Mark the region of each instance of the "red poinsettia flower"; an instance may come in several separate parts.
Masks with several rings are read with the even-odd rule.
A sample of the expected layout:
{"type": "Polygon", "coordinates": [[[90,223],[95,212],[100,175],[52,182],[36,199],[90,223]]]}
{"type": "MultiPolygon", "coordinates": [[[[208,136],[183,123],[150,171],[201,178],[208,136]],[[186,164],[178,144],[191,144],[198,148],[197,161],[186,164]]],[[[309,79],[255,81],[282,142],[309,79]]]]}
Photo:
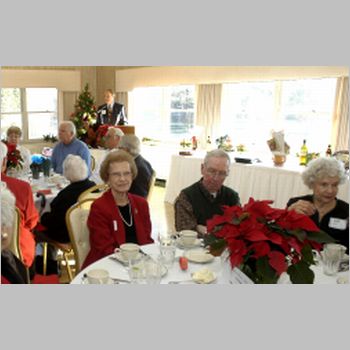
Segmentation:
{"type": "Polygon", "coordinates": [[[12,169],[10,168],[16,169],[20,168],[21,170],[23,167],[23,162],[24,162],[20,152],[17,148],[16,144],[6,143],[7,145],[8,150],[7,155],[7,169],[12,169]]]}
{"type": "MultiPolygon", "coordinates": [[[[333,241],[330,237],[319,229],[309,217],[286,209],[278,209],[270,207],[271,201],[256,201],[250,198],[248,203],[242,207],[236,206],[222,206],[223,214],[215,216],[206,223],[210,238],[207,242],[216,243],[215,237],[219,240],[224,240],[229,251],[232,269],[250,261],[249,272],[255,267],[259,269],[257,280],[271,281],[271,275],[279,276],[283,272],[293,273],[287,268],[291,264],[297,264],[301,261],[306,263],[299,268],[307,268],[313,261],[310,257],[312,249],[320,250],[324,242],[333,241]],[[263,278],[266,273],[266,279],[263,278]]],[[[300,275],[300,271],[295,273],[300,275]]]]}

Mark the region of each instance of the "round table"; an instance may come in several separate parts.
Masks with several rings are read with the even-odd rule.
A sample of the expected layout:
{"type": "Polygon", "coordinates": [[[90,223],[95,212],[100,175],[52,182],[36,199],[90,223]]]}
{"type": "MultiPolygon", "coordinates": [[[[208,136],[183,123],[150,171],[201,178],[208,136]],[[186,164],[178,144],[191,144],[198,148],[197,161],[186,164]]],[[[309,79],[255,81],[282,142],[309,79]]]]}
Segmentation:
{"type": "MultiPolygon", "coordinates": [[[[181,271],[178,260],[183,254],[185,250],[177,248],[175,261],[173,265],[163,277],[161,280],[161,284],[167,284],[171,281],[187,281],[180,284],[197,284],[191,281],[191,273],[195,272],[203,268],[208,268],[216,274],[217,278],[212,284],[235,284],[246,283],[240,277],[238,281],[235,277],[238,272],[240,275],[240,271],[235,271],[228,277],[223,271],[220,257],[215,257],[211,262],[203,264],[190,262],[188,264],[188,269],[185,271],[181,271]]],[[[106,269],[109,273],[111,278],[116,278],[125,280],[129,280],[127,266],[116,260],[111,258],[112,254],[99,260],[90,265],[76,275],[70,284],[83,284],[84,276],[89,270],[96,269],[106,269]]],[[[337,278],[343,276],[348,276],[349,271],[339,273],[334,276],[328,276],[324,275],[321,266],[312,266],[315,276],[314,284],[337,284],[337,278]]],[[[159,254],[159,244],[154,243],[146,245],[140,247],[144,253],[145,253],[156,259],[159,254]]]]}

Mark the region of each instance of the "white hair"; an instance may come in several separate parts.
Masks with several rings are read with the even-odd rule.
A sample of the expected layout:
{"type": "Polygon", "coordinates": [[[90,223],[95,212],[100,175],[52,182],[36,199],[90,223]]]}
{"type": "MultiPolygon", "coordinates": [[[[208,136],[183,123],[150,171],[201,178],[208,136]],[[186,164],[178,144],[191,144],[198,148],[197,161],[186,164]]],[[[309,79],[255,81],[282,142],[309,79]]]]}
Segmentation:
{"type": "Polygon", "coordinates": [[[107,132],[106,135],[113,136],[117,136],[121,137],[124,136],[124,132],[119,128],[117,128],[112,126],[110,127],[109,127],[107,132]]]}
{"type": "Polygon", "coordinates": [[[88,168],[86,163],[80,156],[76,155],[69,154],[65,159],[63,163],[63,175],[72,183],[84,180],[88,177],[88,168]]]}
{"type": "MultiPolygon", "coordinates": [[[[14,223],[15,213],[15,206],[16,201],[15,197],[11,191],[6,187],[6,183],[2,182],[1,183],[1,231],[2,231],[4,227],[9,229],[6,233],[10,236],[12,234],[12,230],[11,229],[14,223]]],[[[8,238],[9,242],[12,238],[13,237],[9,236],[8,238]]]]}
{"type": "Polygon", "coordinates": [[[67,125],[65,126],[69,126],[68,127],[75,137],[76,135],[76,128],[75,124],[71,121],[62,121],[60,124],[60,126],[67,125]]]}
{"type": "Polygon", "coordinates": [[[139,138],[135,135],[124,135],[121,139],[119,143],[118,147],[125,150],[129,153],[134,157],[138,156],[140,153],[140,142],[139,138]]]}
{"type": "Polygon", "coordinates": [[[209,159],[212,158],[224,158],[227,160],[228,164],[228,166],[230,166],[231,160],[228,154],[224,151],[220,149],[216,149],[207,153],[204,159],[204,164],[207,165],[209,159]]]}
{"type": "Polygon", "coordinates": [[[346,178],[344,164],[340,161],[333,157],[327,158],[322,157],[313,160],[308,163],[307,167],[302,174],[302,179],[305,185],[311,189],[316,180],[320,180],[327,177],[338,177],[340,184],[344,182],[346,178]]]}

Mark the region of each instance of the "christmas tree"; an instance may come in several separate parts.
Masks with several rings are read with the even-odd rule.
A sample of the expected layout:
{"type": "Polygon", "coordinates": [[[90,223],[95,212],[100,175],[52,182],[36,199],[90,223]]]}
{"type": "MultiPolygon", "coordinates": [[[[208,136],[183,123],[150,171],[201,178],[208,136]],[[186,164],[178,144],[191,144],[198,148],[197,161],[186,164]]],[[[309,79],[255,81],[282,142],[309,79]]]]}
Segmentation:
{"type": "Polygon", "coordinates": [[[75,111],[71,114],[70,118],[76,126],[77,134],[77,138],[91,145],[89,138],[89,131],[96,122],[97,113],[96,112],[96,106],[93,98],[90,93],[88,84],[86,84],[83,90],[80,94],[75,104],[75,111]]]}

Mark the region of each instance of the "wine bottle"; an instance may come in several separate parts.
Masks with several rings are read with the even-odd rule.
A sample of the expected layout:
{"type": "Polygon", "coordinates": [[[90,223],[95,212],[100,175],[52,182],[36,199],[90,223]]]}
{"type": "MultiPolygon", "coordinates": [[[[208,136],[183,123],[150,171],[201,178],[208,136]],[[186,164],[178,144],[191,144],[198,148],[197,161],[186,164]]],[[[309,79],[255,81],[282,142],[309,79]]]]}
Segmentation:
{"type": "Polygon", "coordinates": [[[301,146],[299,158],[299,164],[303,166],[305,166],[307,165],[307,161],[308,149],[306,145],[306,140],[303,140],[303,145],[301,146]]]}

